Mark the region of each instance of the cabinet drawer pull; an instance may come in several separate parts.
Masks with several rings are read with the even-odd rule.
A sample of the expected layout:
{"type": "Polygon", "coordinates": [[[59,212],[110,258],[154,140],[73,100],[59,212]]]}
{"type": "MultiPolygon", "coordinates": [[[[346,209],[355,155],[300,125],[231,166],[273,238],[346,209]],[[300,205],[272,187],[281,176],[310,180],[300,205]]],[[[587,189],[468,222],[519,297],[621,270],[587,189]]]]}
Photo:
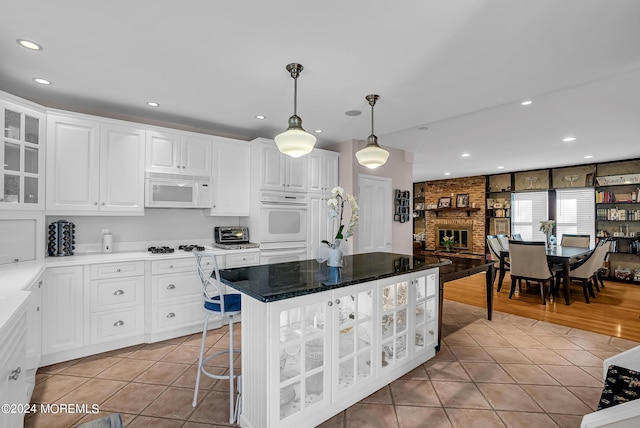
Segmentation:
{"type": "Polygon", "coordinates": [[[340,304],[340,299],[336,299],[335,303],[338,304],[340,304]]]}
{"type": "Polygon", "coordinates": [[[99,204],[96,202],[93,203],[94,207],[95,206],[99,204]]]}
{"type": "Polygon", "coordinates": [[[168,290],[172,290],[176,288],[174,284],[170,284],[165,288],[168,290]]]}
{"type": "Polygon", "coordinates": [[[113,327],[118,327],[124,325],[124,321],[120,320],[118,321],[113,324],[115,326],[113,327]]]}
{"type": "Polygon", "coordinates": [[[21,367],[18,367],[18,368],[11,371],[11,375],[9,375],[8,379],[11,380],[18,380],[19,377],[21,373],[21,367]]]}
{"type": "Polygon", "coordinates": [[[124,293],[124,291],[120,289],[118,290],[116,290],[113,294],[116,296],[123,295],[124,293]]]}
{"type": "Polygon", "coordinates": [[[101,205],[104,206],[106,205],[105,202],[101,202],[101,205]]]}
{"type": "Polygon", "coordinates": [[[122,269],[118,268],[117,267],[116,272],[121,272],[121,270],[122,269]]]}
{"type": "Polygon", "coordinates": [[[328,306],[332,306],[333,304],[333,302],[332,301],[328,301],[328,306]]]}
{"type": "Polygon", "coordinates": [[[169,265],[169,269],[173,269],[175,267],[173,265],[169,265]]]}
{"type": "Polygon", "coordinates": [[[174,318],[176,316],[175,313],[171,312],[165,317],[170,318],[174,318]]]}

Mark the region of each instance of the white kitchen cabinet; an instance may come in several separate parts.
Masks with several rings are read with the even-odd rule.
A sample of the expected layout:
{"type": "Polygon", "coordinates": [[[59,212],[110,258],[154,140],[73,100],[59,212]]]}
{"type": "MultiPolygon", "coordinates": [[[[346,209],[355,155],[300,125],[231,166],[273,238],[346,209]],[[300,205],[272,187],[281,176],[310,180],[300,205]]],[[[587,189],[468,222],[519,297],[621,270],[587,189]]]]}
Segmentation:
{"type": "Polygon", "coordinates": [[[112,214],[129,215],[144,215],[144,130],[118,123],[102,122],[85,117],[50,114],[48,120],[47,181],[46,185],[47,203],[47,214],[108,215],[112,214]]]}
{"type": "Polygon", "coordinates": [[[205,177],[210,181],[212,169],[212,137],[190,133],[183,133],[164,131],[148,131],[146,138],[146,172],[152,172],[205,177]]]}
{"type": "Polygon", "coordinates": [[[335,152],[319,149],[314,149],[308,156],[308,192],[314,192],[328,194],[334,187],[338,185],[338,164],[339,154],[335,152]]]}
{"type": "MultiPolygon", "coordinates": [[[[147,315],[150,321],[147,330],[150,335],[151,341],[160,340],[181,335],[195,333],[202,330],[203,314],[202,309],[203,303],[201,283],[198,275],[194,256],[186,258],[151,261],[150,300],[151,304],[147,311],[147,315]]],[[[225,267],[224,256],[215,256],[220,270],[225,267]]],[[[210,328],[220,328],[221,323],[213,322],[209,324],[210,328]]]]}
{"type": "Polygon", "coordinates": [[[434,356],[437,343],[437,284],[438,276],[436,268],[279,301],[266,303],[250,298],[243,298],[243,309],[259,316],[263,313],[265,329],[260,331],[256,317],[243,321],[243,331],[247,333],[243,345],[243,379],[251,379],[251,388],[243,391],[243,414],[240,422],[249,426],[282,427],[315,426],[386,385],[434,356]],[[267,348],[267,358],[256,351],[267,348]]]}
{"type": "Polygon", "coordinates": [[[209,215],[218,216],[248,216],[250,211],[251,177],[251,147],[249,142],[216,137],[213,141],[213,184],[214,188],[213,205],[209,215]]]}
{"type": "Polygon", "coordinates": [[[307,255],[309,259],[315,259],[319,248],[323,245],[321,240],[326,240],[332,243],[334,236],[331,235],[337,232],[337,225],[338,219],[328,217],[329,208],[327,203],[329,196],[322,193],[313,193],[309,192],[307,195],[307,206],[308,210],[307,221],[308,222],[307,255]]]}
{"type": "Polygon", "coordinates": [[[0,210],[0,265],[31,260],[44,257],[44,241],[45,237],[44,228],[44,211],[24,210],[26,211],[10,210],[0,210]]]}
{"type": "Polygon", "coordinates": [[[84,336],[85,321],[84,312],[85,308],[84,301],[83,266],[72,266],[66,267],[46,268],[42,293],[42,301],[46,303],[42,307],[42,357],[44,364],[50,364],[45,358],[49,355],[80,348],[85,345],[84,336]]]}
{"type": "Polygon", "coordinates": [[[29,403],[25,399],[26,382],[25,371],[25,352],[26,316],[23,309],[19,309],[16,313],[15,320],[10,320],[0,332],[0,342],[2,346],[0,350],[0,404],[12,406],[0,413],[0,425],[4,428],[23,428],[24,414],[18,406],[22,406],[29,403]]]}
{"type": "Polygon", "coordinates": [[[263,138],[253,140],[259,144],[259,160],[260,188],[263,190],[273,190],[299,192],[307,192],[307,169],[308,157],[304,156],[297,158],[293,158],[280,152],[274,142],[263,138]]]}
{"type": "Polygon", "coordinates": [[[0,196],[0,209],[44,209],[44,175],[43,171],[44,161],[44,134],[45,118],[44,114],[20,105],[7,102],[0,100],[0,123],[3,130],[2,148],[0,150],[0,188],[2,192],[0,196]]]}
{"type": "Polygon", "coordinates": [[[90,343],[95,344],[114,341],[139,336],[141,342],[144,332],[144,286],[145,282],[143,261],[96,264],[89,266],[90,276],[89,294],[90,302],[90,343]]]}
{"type": "Polygon", "coordinates": [[[35,377],[37,369],[39,366],[42,350],[42,299],[43,275],[39,275],[25,290],[30,292],[29,304],[26,313],[25,363],[25,379],[26,385],[24,402],[29,402],[32,393],[35,386],[35,377]]]}

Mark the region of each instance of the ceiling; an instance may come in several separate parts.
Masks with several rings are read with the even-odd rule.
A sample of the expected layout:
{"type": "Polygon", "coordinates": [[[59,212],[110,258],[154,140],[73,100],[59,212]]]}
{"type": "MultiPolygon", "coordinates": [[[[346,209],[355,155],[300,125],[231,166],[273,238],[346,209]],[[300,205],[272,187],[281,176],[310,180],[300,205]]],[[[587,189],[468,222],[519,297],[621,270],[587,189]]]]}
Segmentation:
{"type": "Polygon", "coordinates": [[[365,140],[371,131],[371,112],[364,96],[373,92],[381,96],[375,108],[375,131],[381,145],[414,152],[414,181],[418,181],[640,157],[640,1],[631,0],[509,0],[422,0],[395,2],[376,0],[331,0],[308,2],[289,0],[184,0],[150,0],[89,2],[85,0],[36,0],[21,8],[15,1],[0,0],[0,89],[49,107],[166,125],[248,140],[261,136],[271,138],[284,130],[293,111],[293,81],[284,67],[292,61],[305,66],[298,81],[298,111],[308,132],[319,129],[318,148],[353,139],[365,140]],[[20,37],[43,45],[42,51],[30,51],[15,43],[20,37]],[[35,76],[53,82],[46,87],[33,82],[35,76]],[[363,111],[359,116],[344,115],[349,110],[363,111]],[[561,139],[572,135],[578,139],[568,144],[561,139]],[[147,107],[146,101],[159,102],[159,108],[147,107]],[[528,99],[534,102],[525,108],[520,102],[528,99]]]}

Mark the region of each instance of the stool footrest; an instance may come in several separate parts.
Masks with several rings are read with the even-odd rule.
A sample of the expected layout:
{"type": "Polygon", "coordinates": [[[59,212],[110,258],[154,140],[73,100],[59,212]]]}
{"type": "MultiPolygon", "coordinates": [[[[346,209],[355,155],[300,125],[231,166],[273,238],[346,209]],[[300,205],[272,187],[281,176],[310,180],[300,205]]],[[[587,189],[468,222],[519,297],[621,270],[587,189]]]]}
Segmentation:
{"type": "MultiPolygon", "coordinates": [[[[224,350],[210,355],[203,359],[202,363],[198,368],[202,373],[211,378],[221,380],[229,380],[231,376],[227,375],[218,375],[208,372],[205,367],[205,363],[211,359],[217,356],[224,354],[227,354],[231,351],[227,350],[224,350]]],[[[242,374],[238,373],[233,375],[234,380],[242,374]]],[[[236,353],[240,353],[240,350],[234,349],[233,352],[236,353]]]]}

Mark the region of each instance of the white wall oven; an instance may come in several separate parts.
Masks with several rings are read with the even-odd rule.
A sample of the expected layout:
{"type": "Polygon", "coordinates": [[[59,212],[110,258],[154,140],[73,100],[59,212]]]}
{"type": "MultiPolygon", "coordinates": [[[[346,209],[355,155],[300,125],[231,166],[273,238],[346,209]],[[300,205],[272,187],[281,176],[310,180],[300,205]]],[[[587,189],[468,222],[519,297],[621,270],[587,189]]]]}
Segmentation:
{"type": "Polygon", "coordinates": [[[307,203],[305,194],[287,193],[263,192],[260,196],[259,234],[260,248],[260,264],[271,264],[305,260],[307,256],[306,242],[307,238],[307,203]]]}
{"type": "Polygon", "coordinates": [[[266,193],[261,193],[260,212],[259,239],[261,246],[265,243],[306,242],[307,237],[307,203],[305,194],[292,194],[266,193]]]}

